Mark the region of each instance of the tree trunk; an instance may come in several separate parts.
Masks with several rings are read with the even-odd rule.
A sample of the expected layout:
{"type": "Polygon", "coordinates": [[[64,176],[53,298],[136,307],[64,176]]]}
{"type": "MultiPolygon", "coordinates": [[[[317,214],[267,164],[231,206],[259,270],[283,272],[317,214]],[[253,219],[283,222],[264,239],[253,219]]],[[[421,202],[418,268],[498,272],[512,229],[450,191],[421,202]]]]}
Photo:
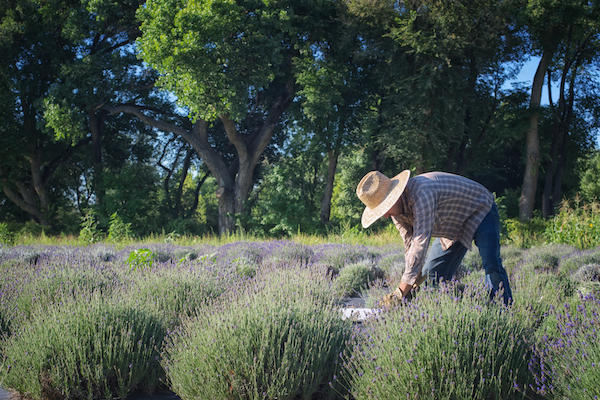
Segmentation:
{"type": "Polygon", "coordinates": [[[105,191],[103,175],[102,144],[102,127],[105,111],[100,111],[97,113],[92,111],[89,115],[89,121],[88,121],[90,130],[93,150],[93,181],[92,185],[96,199],[96,204],[100,210],[104,210],[104,205],[105,191]]]}
{"type": "Polygon", "coordinates": [[[554,179],[554,185],[552,199],[554,208],[561,200],[562,192],[562,179],[567,153],[569,134],[570,127],[573,115],[573,110],[575,94],[575,80],[579,63],[577,62],[573,69],[570,84],[568,99],[564,108],[565,112],[563,114],[564,118],[561,127],[560,145],[559,148],[560,150],[558,163],[554,179]]]}
{"type": "Polygon", "coordinates": [[[539,110],[545,73],[552,56],[552,52],[548,50],[544,50],[533,81],[530,103],[530,110],[531,114],[529,127],[526,138],[526,163],[519,203],[519,216],[520,220],[524,221],[531,220],[533,212],[537,186],[539,164],[540,160],[540,148],[538,130],[539,110]]]}
{"type": "Polygon", "coordinates": [[[234,178],[224,159],[208,141],[208,122],[200,119],[193,124],[191,129],[187,129],[181,126],[156,119],[146,114],[149,110],[141,106],[129,104],[103,107],[109,114],[128,113],[134,115],[146,124],[161,130],[179,135],[192,146],[194,150],[207,166],[212,175],[216,178],[218,186],[217,190],[219,217],[219,234],[226,234],[234,231],[234,219],[235,213],[242,213],[244,209],[244,204],[251,190],[254,170],[263,152],[271,140],[276,125],[283,113],[291,103],[294,95],[294,82],[288,82],[271,106],[264,119],[257,130],[250,135],[242,135],[238,132],[234,122],[226,115],[219,116],[224,126],[228,140],[236,148],[238,171],[234,178]]]}
{"type": "Polygon", "coordinates": [[[325,188],[323,197],[321,202],[320,219],[322,224],[326,224],[330,221],[331,203],[334,185],[335,176],[339,153],[337,149],[328,151],[328,170],[325,188]]]}
{"type": "Polygon", "coordinates": [[[182,201],[183,189],[185,181],[188,175],[188,173],[191,163],[191,158],[193,153],[193,149],[188,149],[185,157],[183,162],[182,171],[177,190],[175,195],[174,204],[174,214],[176,218],[181,216],[182,217],[184,216],[184,212],[182,208],[182,201]]]}
{"type": "Polygon", "coordinates": [[[30,159],[32,179],[34,191],[37,195],[39,203],[40,219],[40,225],[49,226],[48,216],[49,218],[49,203],[48,194],[43,172],[39,153],[36,150],[30,159]]]}
{"type": "Polygon", "coordinates": [[[206,172],[199,180],[197,183],[195,190],[195,194],[193,203],[189,210],[188,214],[187,215],[188,217],[193,216],[196,211],[199,202],[200,190],[202,186],[208,177],[210,173],[206,172]]]}
{"type": "Polygon", "coordinates": [[[218,199],[218,227],[220,235],[226,235],[232,233],[235,227],[234,214],[235,216],[235,207],[234,194],[232,190],[225,190],[222,186],[215,192],[218,199]]]}
{"type": "Polygon", "coordinates": [[[27,213],[37,222],[47,227],[48,222],[36,203],[34,195],[28,190],[26,186],[21,183],[17,182],[16,185],[18,189],[18,194],[10,187],[6,181],[2,181],[2,187],[3,191],[8,199],[14,203],[18,207],[27,213]]]}

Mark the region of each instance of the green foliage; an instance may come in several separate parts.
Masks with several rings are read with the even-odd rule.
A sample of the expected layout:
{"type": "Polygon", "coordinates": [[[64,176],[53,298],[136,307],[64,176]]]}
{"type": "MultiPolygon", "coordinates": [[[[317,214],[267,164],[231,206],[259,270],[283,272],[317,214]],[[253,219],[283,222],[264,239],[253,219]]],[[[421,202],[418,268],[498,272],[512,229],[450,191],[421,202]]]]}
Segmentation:
{"type": "Polygon", "coordinates": [[[534,217],[527,222],[523,222],[518,219],[508,219],[505,221],[505,225],[507,232],[507,237],[510,243],[514,244],[522,248],[526,248],[543,242],[544,240],[543,232],[546,225],[545,220],[539,217],[534,217]]]}
{"type": "Polygon", "coordinates": [[[228,115],[235,120],[240,120],[247,112],[247,100],[251,89],[250,97],[269,87],[274,81],[287,73],[290,67],[288,48],[282,44],[301,47],[305,32],[313,31],[312,27],[324,23],[328,7],[333,7],[329,3],[310,2],[299,9],[295,2],[280,3],[272,1],[259,2],[203,1],[197,2],[182,0],[154,0],[148,2],[138,11],[142,34],[138,41],[144,60],[163,74],[159,82],[161,86],[175,93],[180,101],[189,108],[193,117],[211,121],[222,115],[228,115]],[[322,18],[310,18],[312,13],[318,13],[322,18]]]}
{"type": "Polygon", "coordinates": [[[575,199],[573,207],[567,199],[563,201],[557,214],[548,222],[544,232],[545,237],[548,241],[573,245],[581,249],[586,249],[598,245],[600,240],[600,232],[599,203],[593,203],[584,205],[580,205],[579,199],[575,199]]]}
{"type": "MultiPolygon", "coordinates": [[[[359,225],[364,206],[356,195],[355,188],[363,176],[368,170],[368,155],[360,149],[354,149],[347,154],[341,155],[339,163],[340,169],[337,175],[333,192],[331,218],[339,224],[351,224],[356,221],[359,225]]],[[[352,229],[352,227],[347,228],[352,229]]]]}
{"type": "Polygon", "coordinates": [[[346,353],[342,384],[347,386],[352,396],[357,399],[426,399],[513,399],[527,397],[528,385],[534,382],[532,375],[528,370],[528,363],[531,352],[531,331],[513,312],[487,300],[488,295],[478,287],[466,286],[463,297],[458,297],[455,288],[444,286],[443,290],[422,290],[411,304],[396,308],[369,323],[353,348],[346,353]]]}
{"type": "Polygon", "coordinates": [[[125,223],[116,211],[111,216],[108,231],[108,235],[107,239],[112,242],[119,242],[127,240],[132,237],[131,223],[125,223]]]}
{"type": "Polygon", "coordinates": [[[0,244],[11,245],[14,243],[15,239],[15,233],[11,230],[10,229],[7,223],[0,222],[0,244]]]}
{"type": "Polygon", "coordinates": [[[360,294],[362,290],[366,289],[371,281],[374,279],[374,275],[372,271],[373,267],[372,263],[368,261],[364,261],[352,264],[343,267],[335,281],[336,294],[343,298],[360,294]]]}
{"type": "Polygon", "coordinates": [[[541,336],[545,340],[543,347],[537,351],[540,369],[536,371],[538,376],[537,385],[540,394],[546,398],[561,399],[595,399],[599,397],[600,374],[599,365],[600,348],[599,343],[599,301],[597,290],[596,294],[581,295],[577,300],[551,311],[541,336]]]}
{"type": "Polygon", "coordinates": [[[319,203],[323,189],[315,180],[320,174],[324,167],[322,158],[317,154],[311,152],[299,145],[300,149],[292,150],[293,154],[288,157],[281,157],[278,163],[265,166],[265,172],[263,176],[256,203],[253,209],[251,219],[246,226],[255,227],[257,231],[276,237],[291,236],[299,232],[314,232],[319,224],[319,203]],[[289,212],[294,209],[294,213],[289,212]]]}
{"type": "MultiPolygon", "coordinates": [[[[159,182],[158,173],[155,168],[145,163],[128,161],[117,170],[107,172],[103,175],[106,192],[104,203],[104,211],[107,217],[113,212],[118,211],[120,219],[130,224],[130,235],[145,235],[154,230],[160,232],[159,223],[160,223],[158,195],[159,182]]],[[[143,148],[140,152],[152,152],[152,147],[146,148],[146,144],[141,143],[138,147],[143,148]]],[[[141,158],[146,155],[137,155],[141,158]]]]}
{"type": "Polygon", "coordinates": [[[89,209],[82,219],[81,223],[81,227],[79,235],[79,240],[86,244],[91,244],[100,241],[103,237],[103,233],[98,229],[96,218],[94,213],[89,209]]]}
{"type": "Polygon", "coordinates": [[[600,158],[599,151],[595,151],[588,157],[581,159],[580,174],[579,192],[585,202],[590,203],[594,202],[599,203],[600,185],[600,158]]]}
{"type": "Polygon", "coordinates": [[[0,378],[2,385],[16,390],[29,397],[36,399],[98,399],[124,398],[135,391],[140,390],[150,393],[155,389],[162,373],[158,360],[158,349],[166,332],[158,321],[139,309],[116,301],[107,302],[100,295],[89,298],[68,302],[36,314],[3,344],[4,363],[0,369],[0,378]]]}
{"type": "MultiPolygon", "coordinates": [[[[1,267],[1,274],[7,281],[0,286],[0,290],[3,294],[3,301],[0,305],[0,314],[3,319],[5,332],[10,332],[19,327],[36,313],[41,313],[49,307],[95,291],[104,296],[108,296],[112,293],[114,276],[113,271],[106,271],[99,275],[92,271],[82,269],[64,268],[52,268],[48,271],[42,271],[38,270],[37,274],[32,274],[31,269],[28,265],[29,261],[25,261],[26,265],[22,266],[11,263],[7,263],[1,267]],[[18,288],[14,287],[18,282],[18,288]]],[[[28,259],[39,259],[39,254],[31,254],[28,259]]]]}
{"type": "Polygon", "coordinates": [[[141,309],[147,311],[161,321],[168,329],[179,326],[182,320],[195,315],[197,308],[216,298],[227,288],[224,282],[220,282],[212,273],[202,270],[186,270],[162,269],[149,274],[136,275],[132,281],[124,296],[135,305],[140,305],[141,309]]]}
{"type": "Polygon", "coordinates": [[[157,259],[158,255],[154,252],[147,248],[141,248],[135,250],[130,253],[126,262],[127,266],[134,271],[139,270],[143,271],[152,269],[153,265],[157,259]]]}
{"type": "Polygon", "coordinates": [[[64,104],[60,104],[55,98],[51,97],[44,99],[44,117],[47,127],[53,129],[56,140],[68,140],[74,143],[85,135],[87,128],[84,119],[77,111],[77,110],[64,104]]]}
{"type": "Polygon", "coordinates": [[[248,292],[224,299],[225,304],[215,310],[215,305],[199,309],[199,317],[185,323],[183,329],[168,338],[164,356],[164,366],[173,390],[182,398],[207,399],[280,399],[309,398],[329,381],[336,370],[336,359],[351,331],[350,323],[341,319],[337,308],[328,297],[328,285],[324,277],[308,277],[309,271],[272,272],[260,282],[262,289],[254,293],[248,292]]]}
{"type": "Polygon", "coordinates": [[[232,259],[232,263],[235,267],[236,274],[237,274],[243,278],[251,278],[255,276],[257,272],[257,264],[252,260],[246,257],[240,257],[233,260],[232,259]]]}

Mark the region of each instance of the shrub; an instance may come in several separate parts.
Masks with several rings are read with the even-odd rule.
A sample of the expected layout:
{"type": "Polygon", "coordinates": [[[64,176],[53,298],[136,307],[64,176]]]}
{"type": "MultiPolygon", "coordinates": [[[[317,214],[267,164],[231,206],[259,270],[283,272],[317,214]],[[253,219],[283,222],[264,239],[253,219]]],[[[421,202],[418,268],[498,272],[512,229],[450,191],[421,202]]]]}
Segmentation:
{"type": "Polygon", "coordinates": [[[115,259],[115,251],[113,248],[102,245],[96,245],[88,248],[89,254],[95,259],[97,259],[103,262],[109,262],[115,259]]]}
{"type": "Polygon", "coordinates": [[[593,249],[581,252],[577,252],[567,257],[562,259],[559,266],[559,270],[561,273],[570,274],[575,273],[581,266],[593,264],[600,265],[599,249],[593,249]]]}
{"type": "Polygon", "coordinates": [[[578,169],[580,170],[579,177],[580,175],[579,192],[587,202],[599,202],[600,186],[600,159],[599,150],[591,152],[589,156],[582,157],[577,161],[578,169]]]}
{"type": "Polygon", "coordinates": [[[306,266],[313,261],[315,254],[311,247],[303,244],[291,243],[283,246],[275,250],[269,257],[270,261],[275,264],[284,262],[288,265],[293,264],[297,264],[302,266],[306,266]]]}
{"type": "Polygon", "coordinates": [[[533,269],[522,268],[518,273],[514,274],[512,284],[512,290],[515,295],[514,304],[514,309],[525,317],[530,318],[534,326],[538,325],[542,320],[550,305],[558,305],[564,302],[568,298],[574,295],[576,290],[576,285],[570,277],[564,274],[535,272],[533,269]]]}
{"type": "Polygon", "coordinates": [[[369,284],[374,278],[372,271],[372,264],[366,261],[362,261],[351,265],[349,265],[342,269],[334,281],[336,294],[342,297],[347,297],[357,295],[364,289],[368,287],[369,284]]]}
{"type": "Polygon", "coordinates": [[[547,319],[551,320],[551,324],[547,324],[545,334],[535,356],[532,361],[531,368],[536,377],[535,389],[539,395],[545,398],[564,399],[599,399],[600,378],[599,361],[600,350],[599,343],[599,300],[598,295],[589,294],[580,297],[579,303],[575,306],[567,303],[556,311],[553,311],[547,319]]]}
{"type": "Polygon", "coordinates": [[[303,270],[292,269],[268,274],[256,281],[257,285],[231,297],[218,306],[201,307],[199,317],[185,323],[182,330],[168,339],[164,355],[164,364],[171,387],[180,397],[187,399],[281,399],[308,398],[324,387],[324,383],[330,380],[336,369],[336,359],[350,333],[350,322],[342,320],[332,300],[328,281],[322,276],[303,270]]]}
{"type": "Polygon", "coordinates": [[[92,211],[88,211],[82,219],[80,227],[81,227],[79,235],[79,238],[83,243],[88,244],[94,243],[100,241],[103,237],[102,232],[98,229],[97,224],[96,218],[92,211]]]}
{"type": "Polygon", "coordinates": [[[573,279],[577,281],[588,282],[586,281],[599,282],[600,278],[600,274],[599,270],[600,268],[598,264],[587,264],[589,265],[584,265],[579,268],[572,276],[573,279]]]}
{"type": "Polygon", "coordinates": [[[514,270],[514,269],[521,260],[523,256],[523,249],[520,248],[513,245],[501,246],[501,256],[503,265],[509,273],[514,270]]]}
{"type": "Polygon", "coordinates": [[[15,239],[15,235],[6,223],[0,223],[0,244],[10,245],[14,244],[15,239]]]}
{"type": "Polygon", "coordinates": [[[522,248],[527,248],[534,245],[544,243],[544,232],[546,225],[545,220],[539,217],[534,217],[527,222],[523,222],[518,219],[509,219],[505,220],[505,225],[507,232],[507,239],[511,245],[512,244],[522,248]]]}
{"type": "MultiPolygon", "coordinates": [[[[60,303],[76,297],[86,296],[95,291],[105,296],[112,292],[115,280],[115,273],[109,270],[101,272],[90,270],[71,268],[47,268],[32,274],[21,271],[13,272],[21,276],[1,285],[0,289],[3,293],[0,305],[0,310],[5,322],[5,329],[9,332],[18,327],[39,310],[44,310],[54,304],[60,303]]],[[[12,276],[3,273],[2,275],[5,279],[12,276]]],[[[10,265],[5,267],[11,269],[10,265]]]]}
{"type": "MultiPolygon", "coordinates": [[[[471,250],[467,252],[457,273],[457,278],[459,279],[475,272],[483,272],[482,258],[481,257],[478,248],[474,246],[471,250]]],[[[500,250],[502,262],[503,265],[508,272],[511,272],[522,258],[524,250],[511,245],[502,246],[500,250]]]]}
{"type": "Polygon", "coordinates": [[[157,259],[157,254],[149,249],[147,248],[142,248],[134,250],[130,253],[126,263],[132,271],[138,270],[142,270],[151,269],[154,263],[157,259]]]}
{"type": "Polygon", "coordinates": [[[573,201],[573,205],[567,200],[562,201],[559,211],[547,224],[544,234],[545,238],[550,242],[563,243],[572,245],[582,249],[586,249],[599,245],[600,235],[599,203],[594,203],[583,205],[580,204],[580,200],[577,198],[573,201]]]}
{"type": "Polygon", "coordinates": [[[240,257],[232,260],[232,265],[235,266],[235,271],[240,277],[245,278],[250,278],[254,277],[257,271],[257,265],[251,260],[245,257],[240,257]]]}
{"type": "Polygon", "coordinates": [[[107,303],[99,296],[94,296],[89,299],[68,302],[62,305],[34,315],[17,333],[5,342],[3,349],[5,359],[0,371],[2,386],[16,390],[26,397],[64,399],[123,398],[137,390],[152,392],[158,384],[161,373],[157,350],[165,334],[159,322],[146,313],[119,302],[107,303]]]}
{"type": "Polygon", "coordinates": [[[400,280],[404,271],[405,265],[405,259],[403,253],[397,253],[385,256],[384,256],[379,260],[377,264],[378,268],[382,270],[388,281],[390,285],[396,285],[400,280]]]}
{"type": "Polygon", "coordinates": [[[349,389],[352,396],[357,399],[511,399],[524,397],[529,385],[533,380],[528,368],[531,345],[529,341],[531,333],[511,311],[496,303],[488,303],[488,291],[471,286],[466,287],[463,297],[456,297],[454,286],[443,284],[442,291],[425,289],[419,292],[414,301],[391,310],[368,323],[352,348],[345,356],[344,369],[340,383],[349,389]]]}
{"type": "Polygon", "coordinates": [[[547,244],[545,245],[535,246],[525,251],[522,255],[521,268],[524,269],[534,270],[538,272],[556,272],[562,259],[576,251],[574,247],[564,244],[547,244]]]}
{"type": "Polygon", "coordinates": [[[366,260],[373,262],[377,259],[377,255],[370,251],[366,247],[358,246],[337,246],[334,248],[330,248],[325,251],[325,253],[320,260],[320,262],[330,267],[336,274],[347,265],[359,262],[359,261],[366,260]]]}
{"type": "Polygon", "coordinates": [[[108,235],[108,240],[114,242],[118,242],[127,240],[131,238],[132,234],[131,223],[125,223],[117,213],[118,212],[114,212],[111,216],[109,224],[108,235]]]}
{"type": "Polygon", "coordinates": [[[193,316],[197,308],[209,301],[218,297],[224,290],[225,285],[218,282],[217,278],[205,270],[162,269],[149,274],[139,274],[134,276],[131,287],[127,291],[126,298],[158,317],[168,327],[174,327],[181,323],[182,318],[193,316]]]}
{"type": "Polygon", "coordinates": [[[181,251],[176,252],[174,256],[180,264],[193,261],[194,260],[198,258],[198,253],[193,251],[185,250],[181,251]]]}

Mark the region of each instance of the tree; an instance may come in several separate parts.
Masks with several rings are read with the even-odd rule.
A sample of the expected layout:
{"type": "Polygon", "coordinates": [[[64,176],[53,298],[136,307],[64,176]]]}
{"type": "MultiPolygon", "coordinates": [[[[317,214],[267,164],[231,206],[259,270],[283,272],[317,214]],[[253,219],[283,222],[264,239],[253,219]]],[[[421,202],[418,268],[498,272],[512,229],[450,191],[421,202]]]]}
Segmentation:
{"type": "Polygon", "coordinates": [[[335,11],[334,2],[311,1],[303,2],[250,1],[236,2],[230,1],[150,0],[139,11],[142,35],[138,42],[143,59],[160,72],[159,85],[175,94],[181,104],[187,107],[190,119],[189,127],[163,122],[145,113],[148,109],[139,105],[118,105],[104,108],[111,113],[125,112],[133,114],[155,128],[181,135],[195,150],[217,180],[219,204],[219,231],[224,234],[234,228],[234,215],[245,213],[245,203],[253,183],[253,173],[272,137],[281,117],[293,100],[296,88],[295,64],[298,59],[312,56],[311,52],[302,51],[321,39],[322,33],[333,21],[335,11]],[[229,166],[209,135],[209,127],[219,127],[235,150],[237,158],[229,166]]]}
{"type": "Polygon", "coordinates": [[[540,55],[539,63],[532,84],[530,106],[530,124],[526,134],[526,163],[519,205],[519,216],[521,220],[529,220],[532,216],[535,200],[540,160],[540,140],[538,130],[540,101],[546,72],[557,51],[565,52],[571,47],[562,45],[566,40],[570,41],[574,31],[577,21],[587,15],[593,16],[598,14],[598,4],[590,2],[583,2],[579,0],[568,1],[560,0],[528,0],[518,9],[522,10],[522,17],[532,44],[533,53],[540,55]]]}
{"type": "MultiPolygon", "coordinates": [[[[64,192],[52,186],[52,182],[58,169],[69,161],[71,156],[88,142],[89,138],[80,138],[76,142],[56,140],[52,132],[45,127],[43,101],[60,72],[63,61],[75,57],[75,50],[61,33],[71,28],[69,22],[72,14],[64,11],[74,8],[76,14],[78,5],[68,0],[48,4],[34,0],[16,0],[1,3],[0,8],[0,25],[3,31],[0,37],[0,48],[4,61],[1,66],[0,83],[4,117],[1,126],[0,145],[4,154],[0,163],[0,184],[6,197],[40,224],[50,227],[57,204],[64,200],[64,192]]],[[[79,122],[73,121],[65,130],[79,130],[79,122]]]]}
{"type": "Polygon", "coordinates": [[[133,48],[134,41],[139,34],[136,12],[141,3],[140,0],[82,0],[69,14],[66,27],[60,34],[72,49],[72,56],[62,61],[60,72],[53,83],[45,100],[44,116],[47,126],[59,139],[74,142],[88,136],[91,142],[90,159],[92,166],[90,177],[94,198],[93,202],[97,213],[106,220],[115,211],[106,209],[104,202],[106,187],[103,179],[107,166],[104,159],[112,157],[103,149],[107,138],[128,130],[124,121],[113,121],[107,126],[107,112],[101,107],[107,103],[117,101],[127,103],[138,101],[155,108],[170,111],[170,104],[152,91],[156,75],[137,58],[133,48]]]}
{"type": "Polygon", "coordinates": [[[572,11],[576,13],[571,20],[566,36],[559,46],[556,59],[551,64],[547,70],[549,98],[552,119],[551,132],[544,134],[552,139],[547,160],[542,160],[545,170],[542,200],[542,213],[544,218],[552,215],[562,196],[562,181],[571,143],[577,144],[579,138],[586,152],[590,133],[598,130],[598,119],[590,110],[598,110],[598,90],[591,92],[589,88],[596,85],[595,81],[598,77],[599,41],[598,35],[599,7],[597,3],[591,7],[584,6],[572,11]],[[559,81],[559,96],[555,105],[551,90],[554,75],[559,81]],[[579,117],[575,115],[579,110],[583,112],[579,117]],[[578,103],[584,103],[585,107],[579,107],[578,103]],[[578,135],[578,131],[583,131],[583,135],[578,135]]]}
{"type": "Polygon", "coordinates": [[[310,138],[311,144],[310,149],[325,156],[327,160],[327,169],[323,194],[320,205],[320,220],[323,225],[329,223],[332,196],[339,155],[345,147],[358,140],[357,128],[369,90],[364,83],[363,69],[357,57],[360,52],[360,41],[356,25],[346,10],[340,6],[339,10],[340,22],[332,27],[328,40],[311,49],[316,57],[306,57],[302,61],[298,78],[301,110],[298,120],[302,128],[310,138]]]}

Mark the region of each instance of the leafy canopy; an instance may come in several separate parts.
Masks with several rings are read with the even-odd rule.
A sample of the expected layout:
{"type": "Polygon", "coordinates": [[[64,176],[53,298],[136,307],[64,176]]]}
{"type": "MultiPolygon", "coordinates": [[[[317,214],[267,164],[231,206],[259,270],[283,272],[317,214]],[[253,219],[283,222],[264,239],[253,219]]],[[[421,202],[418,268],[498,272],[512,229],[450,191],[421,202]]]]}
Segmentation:
{"type": "Polygon", "coordinates": [[[266,0],[262,1],[204,0],[150,0],[137,12],[141,23],[142,37],[137,41],[144,60],[161,73],[159,84],[176,95],[180,103],[188,107],[192,118],[212,121],[220,115],[227,115],[238,121],[247,114],[248,102],[289,71],[291,58],[309,38],[314,24],[323,24],[324,19],[310,17],[321,10],[319,6],[330,2],[310,1],[299,2],[266,0]]]}

